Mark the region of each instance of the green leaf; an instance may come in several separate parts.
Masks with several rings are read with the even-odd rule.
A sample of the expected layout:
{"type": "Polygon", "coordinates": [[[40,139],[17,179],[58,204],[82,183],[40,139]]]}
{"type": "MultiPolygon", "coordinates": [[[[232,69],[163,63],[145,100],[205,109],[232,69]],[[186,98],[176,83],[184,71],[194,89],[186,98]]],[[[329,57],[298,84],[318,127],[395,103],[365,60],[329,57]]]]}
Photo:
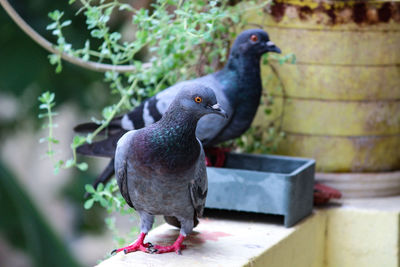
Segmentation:
{"type": "Polygon", "coordinates": [[[102,207],[108,207],[108,203],[106,199],[102,198],[101,197],[99,201],[102,207]]]}
{"type": "Polygon", "coordinates": [[[133,8],[129,5],[127,4],[126,4],[121,4],[119,8],[120,11],[125,10],[129,10],[133,8]]]}
{"type": "Polygon", "coordinates": [[[103,31],[105,30],[95,29],[91,31],[91,35],[92,37],[100,39],[104,37],[105,33],[105,31],[103,31]]]}
{"type": "Polygon", "coordinates": [[[109,37],[111,41],[116,42],[122,37],[120,33],[116,32],[113,32],[109,37]]]}
{"type": "Polygon", "coordinates": [[[52,30],[56,28],[57,26],[57,22],[54,22],[50,24],[46,27],[46,30],[52,30]]]}
{"type": "Polygon", "coordinates": [[[53,12],[49,12],[48,15],[51,19],[56,21],[60,19],[63,15],[65,13],[58,11],[60,10],[54,10],[53,12]]]}
{"type": "Polygon", "coordinates": [[[75,165],[75,160],[74,159],[70,159],[66,161],[65,166],[67,168],[69,168],[75,165]]]}
{"type": "Polygon", "coordinates": [[[48,141],[53,143],[56,144],[60,143],[58,142],[60,141],[54,138],[50,138],[49,136],[48,141]]]}
{"type": "Polygon", "coordinates": [[[71,24],[72,23],[71,20],[68,20],[64,21],[61,25],[61,27],[65,27],[71,24]]]}
{"type": "Polygon", "coordinates": [[[97,192],[102,192],[104,189],[104,184],[103,183],[99,183],[97,187],[97,192]]]}
{"type": "Polygon", "coordinates": [[[74,148],[75,148],[85,143],[86,142],[86,138],[82,136],[76,135],[75,135],[73,139],[73,141],[71,147],[74,148]]]}
{"type": "Polygon", "coordinates": [[[58,174],[58,173],[60,169],[64,163],[64,162],[63,160],[59,160],[59,161],[55,163],[54,168],[54,174],[58,174]]]}
{"type": "Polygon", "coordinates": [[[60,73],[62,71],[62,67],[61,63],[59,63],[56,68],[55,71],[56,73],[60,73]]]}
{"type": "Polygon", "coordinates": [[[91,193],[91,194],[95,193],[95,189],[94,189],[93,185],[89,184],[86,184],[85,187],[86,192],[91,193]]]}
{"type": "Polygon", "coordinates": [[[82,171],[86,171],[88,168],[88,164],[86,162],[82,162],[78,164],[76,164],[76,165],[78,169],[82,171]]]}
{"type": "Polygon", "coordinates": [[[109,106],[107,108],[106,106],[103,110],[102,114],[104,118],[104,119],[108,120],[112,115],[114,108],[115,107],[109,106]]]}
{"type": "Polygon", "coordinates": [[[56,54],[52,54],[48,56],[49,58],[50,63],[53,65],[57,64],[60,59],[60,56],[56,54]]]}
{"type": "Polygon", "coordinates": [[[43,109],[47,109],[48,108],[48,104],[42,104],[38,106],[40,107],[38,108],[43,109]]]}
{"type": "Polygon", "coordinates": [[[86,200],[84,204],[84,208],[88,210],[89,209],[93,206],[94,202],[94,199],[89,199],[87,200],[86,200]]]}

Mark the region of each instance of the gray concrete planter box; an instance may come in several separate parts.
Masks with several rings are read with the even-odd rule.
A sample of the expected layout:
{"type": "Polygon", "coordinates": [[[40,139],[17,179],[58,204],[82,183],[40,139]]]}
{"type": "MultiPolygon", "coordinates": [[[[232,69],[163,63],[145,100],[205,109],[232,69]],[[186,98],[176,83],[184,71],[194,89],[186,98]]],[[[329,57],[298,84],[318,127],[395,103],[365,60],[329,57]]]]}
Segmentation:
{"type": "Polygon", "coordinates": [[[315,166],[315,161],[311,159],[289,157],[283,156],[259,155],[228,153],[225,166],[224,168],[207,167],[209,189],[206,204],[206,208],[210,208],[272,214],[283,215],[285,227],[290,227],[312,212],[313,204],[313,193],[315,166]]]}

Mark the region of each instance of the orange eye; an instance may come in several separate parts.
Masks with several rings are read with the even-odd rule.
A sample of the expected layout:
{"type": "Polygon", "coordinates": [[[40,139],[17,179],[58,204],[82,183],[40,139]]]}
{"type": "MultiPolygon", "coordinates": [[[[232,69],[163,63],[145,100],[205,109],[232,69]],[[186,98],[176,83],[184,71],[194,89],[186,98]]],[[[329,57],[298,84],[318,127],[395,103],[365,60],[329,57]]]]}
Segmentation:
{"type": "Polygon", "coordinates": [[[257,42],[258,40],[258,36],[256,35],[251,35],[250,39],[252,40],[250,41],[257,42]]]}
{"type": "Polygon", "coordinates": [[[202,98],[198,96],[196,97],[194,98],[196,99],[194,99],[196,103],[201,103],[202,102],[202,98]]]}

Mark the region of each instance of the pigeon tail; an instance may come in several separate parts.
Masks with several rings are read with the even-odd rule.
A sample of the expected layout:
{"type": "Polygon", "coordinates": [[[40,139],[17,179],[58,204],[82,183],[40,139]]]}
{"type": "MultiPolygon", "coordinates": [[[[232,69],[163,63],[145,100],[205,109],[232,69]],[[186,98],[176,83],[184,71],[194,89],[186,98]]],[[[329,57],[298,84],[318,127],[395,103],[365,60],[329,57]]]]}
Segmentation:
{"type": "MultiPolygon", "coordinates": [[[[97,178],[92,184],[95,189],[97,189],[97,186],[101,183],[105,184],[104,185],[111,179],[114,174],[114,158],[112,158],[105,169],[104,170],[97,178]]],[[[89,193],[87,191],[84,196],[86,199],[89,195],[89,193]]]]}
{"type": "MultiPolygon", "coordinates": [[[[121,124],[122,115],[118,117],[114,118],[103,130],[99,132],[100,135],[111,134],[112,134],[122,129],[121,124]]],[[[96,129],[100,127],[100,124],[99,124],[92,122],[86,122],[88,123],[83,123],[75,126],[73,129],[76,133],[91,133],[95,131],[96,129]]]]}
{"type": "Polygon", "coordinates": [[[119,139],[122,135],[126,133],[126,130],[119,130],[118,132],[114,134],[103,140],[94,142],[90,144],[84,144],[78,147],[77,149],[77,153],[84,155],[91,156],[104,157],[113,158],[115,154],[115,150],[119,139]]]}

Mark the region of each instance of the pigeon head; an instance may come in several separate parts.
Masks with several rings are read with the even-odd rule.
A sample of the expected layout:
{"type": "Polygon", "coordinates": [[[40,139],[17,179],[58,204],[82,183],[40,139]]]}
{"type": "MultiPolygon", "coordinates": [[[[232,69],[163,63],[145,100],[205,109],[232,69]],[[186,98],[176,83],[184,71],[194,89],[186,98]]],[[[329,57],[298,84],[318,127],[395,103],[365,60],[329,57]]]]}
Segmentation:
{"type": "Polygon", "coordinates": [[[200,118],[201,117],[208,114],[216,114],[224,117],[228,117],[226,113],[220,106],[217,101],[214,91],[210,88],[200,84],[191,84],[182,88],[180,92],[177,95],[174,102],[170,105],[180,105],[183,109],[188,111],[200,118]]]}
{"type": "Polygon", "coordinates": [[[250,29],[244,31],[239,34],[234,43],[231,50],[231,53],[238,53],[245,56],[254,56],[258,57],[267,52],[281,53],[281,51],[269,38],[268,33],[261,29],[250,29]]]}

